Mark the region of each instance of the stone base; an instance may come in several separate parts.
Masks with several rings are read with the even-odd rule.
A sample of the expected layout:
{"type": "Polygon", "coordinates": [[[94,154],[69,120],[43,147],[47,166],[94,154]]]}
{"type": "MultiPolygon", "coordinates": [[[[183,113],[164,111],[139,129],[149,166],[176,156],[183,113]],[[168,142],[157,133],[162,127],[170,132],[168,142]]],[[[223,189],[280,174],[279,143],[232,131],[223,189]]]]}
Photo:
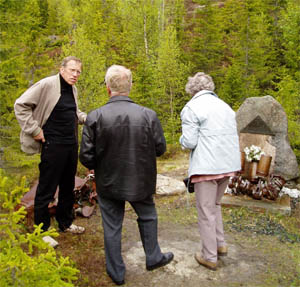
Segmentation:
{"type": "Polygon", "coordinates": [[[222,206],[233,206],[248,207],[255,210],[264,211],[279,212],[287,215],[291,215],[291,213],[290,198],[281,198],[275,201],[267,200],[268,199],[256,200],[251,198],[245,195],[241,195],[235,196],[236,195],[225,194],[222,198],[221,202],[222,206]]]}

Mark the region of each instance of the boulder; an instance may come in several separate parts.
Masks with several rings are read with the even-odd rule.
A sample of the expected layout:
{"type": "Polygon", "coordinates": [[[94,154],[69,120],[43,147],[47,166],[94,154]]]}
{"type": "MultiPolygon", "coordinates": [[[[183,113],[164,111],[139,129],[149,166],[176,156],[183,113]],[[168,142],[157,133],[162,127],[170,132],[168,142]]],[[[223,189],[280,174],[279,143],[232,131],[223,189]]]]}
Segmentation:
{"type": "Polygon", "coordinates": [[[169,195],[178,194],[182,193],[186,191],[186,188],[183,182],[184,181],[182,181],[169,177],[158,174],[157,177],[156,194],[161,195],[169,195]]]}
{"type": "Polygon", "coordinates": [[[240,137],[241,152],[245,146],[252,144],[257,145],[268,150],[274,159],[272,166],[272,172],[282,176],[287,180],[295,179],[299,177],[299,171],[296,157],[290,145],[288,137],[288,123],[286,114],[282,106],[271,96],[265,96],[261,97],[257,97],[247,98],[238,110],[236,116],[238,130],[240,137]]]}

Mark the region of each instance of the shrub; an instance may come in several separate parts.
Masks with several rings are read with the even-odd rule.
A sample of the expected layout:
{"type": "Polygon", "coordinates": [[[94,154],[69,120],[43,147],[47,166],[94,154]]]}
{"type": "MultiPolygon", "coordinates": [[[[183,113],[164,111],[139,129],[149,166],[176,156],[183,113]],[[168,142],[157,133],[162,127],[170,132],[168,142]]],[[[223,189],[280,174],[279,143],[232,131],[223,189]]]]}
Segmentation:
{"type": "Polygon", "coordinates": [[[43,225],[35,226],[33,233],[27,233],[21,222],[25,219],[26,212],[23,206],[16,211],[16,207],[20,202],[20,198],[27,190],[25,186],[25,178],[22,179],[19,185],[15,184],[12,179],[4,176],[4,172],[0,169],[0,286],[45,286],[49,287],[66,286],[74,286],[72,281],[77,279],[76,275],[79,271],[75,268],[68,257],[65,258],[57,255],[54,249],[43,241],[42,237],[47,235],[54,236],[58,235],[56,231],[52,230],[42,233],[41,226],[43,225]]]}

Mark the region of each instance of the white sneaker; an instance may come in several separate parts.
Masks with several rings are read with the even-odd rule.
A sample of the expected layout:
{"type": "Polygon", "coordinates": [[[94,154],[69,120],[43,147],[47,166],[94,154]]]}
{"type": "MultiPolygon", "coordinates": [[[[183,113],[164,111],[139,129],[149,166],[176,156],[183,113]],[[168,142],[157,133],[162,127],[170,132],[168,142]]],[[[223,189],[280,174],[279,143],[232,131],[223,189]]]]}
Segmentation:
{"type": "Polygon", "coordinates": [[[65,229],[64,232],[67,232],[75,234],[80,234],[84,233],[85,229],[84,227],[78,226],[74,224],[72,224],[68,227],[70,228],[65,229]]]}
{"type": "Polygon", "coordinates": [[[42,238],[44,242],[48,243],[51,247],[56,248],[59,244],[58,242],[51,237],[49,236],[45,236],[42,238]]]}

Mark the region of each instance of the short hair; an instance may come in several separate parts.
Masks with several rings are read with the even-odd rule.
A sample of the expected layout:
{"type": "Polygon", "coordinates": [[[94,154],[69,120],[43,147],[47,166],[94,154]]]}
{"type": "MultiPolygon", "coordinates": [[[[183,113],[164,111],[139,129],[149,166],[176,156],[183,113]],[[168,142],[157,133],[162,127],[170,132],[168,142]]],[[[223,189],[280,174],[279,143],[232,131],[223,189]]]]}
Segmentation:
{"type": "Polygon", "coordinates": [[[130,70],[123,66],[117,65],[111,65],[113,66],[109,67],[106,73],[105,77],[105,81],[106,85],[111,89],[112,94],[129,94],[132,84],[132,74],[130,70]]]}
{"type": "Polygon", "coordinates": [[[198,72],[192,77],[188,77],[188,81],[186,85],[185,90],[186,92],[193,96],[197,93],[202,90],[205,90],[214,91],[215,87],[214,83],[211,76],[202,72],[198,72]]]}
{"type": "Polygon", "coordinates": [[[81,69],[82,67],[82,63],[80,59],[74,56],[69,56],[67,57],[62,60],[61,67],[66,67],[68,63],[68,62],[72,61],[72,60],[81,64],[81,69]]]}

